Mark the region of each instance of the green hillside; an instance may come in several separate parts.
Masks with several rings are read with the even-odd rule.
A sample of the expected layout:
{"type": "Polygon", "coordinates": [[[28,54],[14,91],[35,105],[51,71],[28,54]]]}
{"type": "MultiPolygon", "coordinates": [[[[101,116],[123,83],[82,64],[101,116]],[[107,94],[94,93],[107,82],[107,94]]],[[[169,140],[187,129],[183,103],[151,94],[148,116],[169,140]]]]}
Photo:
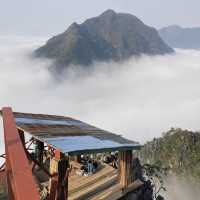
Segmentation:
{"type": "Polygon", "coordinates": [[[178,175],[182,175],[194,178],[200,180],[200,132],[193,132],[185,130],[177,129],[172,128],[172,129],[165,133],[163,133],[163,136],[145,144],[140,153],[141,158],[144,163],[156,164],[163,167],[167,167],[169,170],[169,172],[173,172],[178,175]]]}

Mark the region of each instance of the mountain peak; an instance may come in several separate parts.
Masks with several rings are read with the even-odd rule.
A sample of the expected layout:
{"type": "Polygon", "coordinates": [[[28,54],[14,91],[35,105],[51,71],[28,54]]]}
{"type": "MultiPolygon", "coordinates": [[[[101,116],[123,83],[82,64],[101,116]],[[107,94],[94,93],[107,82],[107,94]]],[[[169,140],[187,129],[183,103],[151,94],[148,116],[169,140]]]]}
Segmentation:
{"type": "Polygon", "coordinates": [[[164,27],[160,30],[167,30],[178,31],[182,29],[182,27],[178,25],[172,25],[164,27]]]}
{"type": "Polygon", "coordinates": [[[103,16],[107,16],[105,17],[114,16],[117,14],[114,10],[110,9],[109,9],[105,11],[100,15],[103,16]]]}
{"type": "Polygon", "coordinates": [[[175,48],[190,49],[200,49],[200,27],[189,27],[191,28],[182,27],[178,25],[170,25],[172,26],[165,27],[159,30],[159,33],[160,35],[166,43],[175,48]]]}
{"type": "Polygon", "coordinates": [[[70,27],[79,27],[79,25],[75,22],[71,24],[70,27]]]}
{"type": "Polygon", "coordinates": [[[36,50],[36,56],[52,58],[56,61],[56,67],[62,69],[70,64],[83,66],[90,65],[95,61],[108,61],[113,60],[117,62],[125,60],[133,56],[138,56],[144,54],[157,55],[174,52],[173,50],[164,43],[155,29],[144,24],[136,17],[130,14],[121,14],[109,9],[97,17],[91,18],[80,24],[74,23],[63,33],[51,39],[42,47],[36,50]]]}

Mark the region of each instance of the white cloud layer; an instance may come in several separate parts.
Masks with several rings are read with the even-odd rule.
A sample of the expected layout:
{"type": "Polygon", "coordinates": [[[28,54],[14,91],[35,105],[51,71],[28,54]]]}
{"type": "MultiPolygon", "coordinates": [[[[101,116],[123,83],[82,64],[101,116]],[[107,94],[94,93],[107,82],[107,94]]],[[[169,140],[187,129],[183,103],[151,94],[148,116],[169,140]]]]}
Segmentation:
{"type": "MultiPolygon", "coordinates": [[[[93,124],[100,127],[123,135],[137,141],[143,142],[157,136],[171,127],[178,127],[196,130],[200,130],[200,91],[199,87],[200,83],[200,51],[186,50],[188,51],[177,50],[176,55],[150,57],[144,56],[139,59],[131,59],[123,64],[107,63],[95,64],[94,71],[88,74],[77,68],[66,71],[64,80],[60,81],[54,79],[49,72],[48,68],[51,62],[48,60],[33,60],[30,56],[31,52],[44,41],[43,39],[33,38],[6,37],[0,36],[0,107],[5,106],[11,106],[16,111],[68,115],[93,124]]],[[[1,151],[3,151],[3,131],[1,126],[1,138],[0,143],[1,151]]],[[[178,183],[178,189],[181,184],[178,183]]]]}
{"type": "Polygon", "coordinates": [[[153,57],[145,56],[139,59],[131,59],[123,64],[109,63],[105,63],[95,64],[95,70],[88,74],[77,68],[68,70],[65,74],[65,79],[61,81],[55,80],[48,71],[50,61],[46,60],[35,60],[31,58],[30,53],[44,40],[36,38],[24,38],[2,37],[1,35],[0,40],[0,106],[12,106],[15,111],[63,114],[78,118],[100,127],[123,135],[137,141],[143,142],[161,134],[161,132],[166,130],[173,126],[196,130],[200,129],[199,121],[200,117],[200,80],[199,76],[200,72],[200,51],[186,50],[185,51],[177,50],[176,55],[160,56],[153,57]]]}
{"type": "Polygon", "coordinates": [[[166,200],[171,200],[169,199],[178,200],[197,200],[200,195],[199,187],[200,187],[199,183],[195,182],[197,181],[192,180],[188,177],[177,177],[174,175],[172,175],[167,178],[166,183],[165,181],[167,191],[162,194],[164,195],[166,200]]]}

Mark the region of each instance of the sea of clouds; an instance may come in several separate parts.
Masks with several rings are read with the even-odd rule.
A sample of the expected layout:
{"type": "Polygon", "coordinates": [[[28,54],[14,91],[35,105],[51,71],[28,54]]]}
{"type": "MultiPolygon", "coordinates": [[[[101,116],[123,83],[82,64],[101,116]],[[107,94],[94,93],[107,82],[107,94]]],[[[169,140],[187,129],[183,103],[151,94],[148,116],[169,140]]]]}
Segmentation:
{"type": "MultiPolygon", "coordinates": [[[[176,54],[163,56],[143,56],[139,59],[133,58],[123,63],[118,64],[113,62],[107,63],[96,63],[93,67],[93,71],[87,72],[79,67],[72,67],[64,72],[62,80],[55,78],[49,70],[52,62],[46,59],[33,59],[31,55],[34,49],[43,44],[46,38],[0,36],[0,107],[7,106],[11,106],[14,111],[55,114],[71,116],[122,135],[142,143],[153,138],[161,135],[163,131],[167,131],[171,127],[180,127],[184,129],[200,130],[200,77],[200,51],[190,50],[176,50],[176,54]]],[[[1,153],[4,149],[3,142],[3,132],[1,122],[1,134],[0,143],[1,153]]]]}
{"type": "Polygon", "coordinates": [[[83,69],[72,67],[63,74],[63,79],[56,79],[48,70],[51,64],[50,60],[33,59],[31,55],[34,49],[43,44],[46,38],[41,38],[0,36],[0,107],[7,106],[12,106],[14,111],[56,114],[63,114],[74,117],[93,124],[100,127],[120,134],[142,143],[155,137],[160,136],[163,131],[167,131],[171,127],[178,127],[195,130],[200,130],[200,91],[199,87],[200,83],[200,51],[188,50],[177,50],[176,55],[158,56],[153,57],[147,56],[143,56],[139,59],[132,58],[126,62],[118,64],[113,62],[107,63],[95,63],[93,72],[87,73],[83,69]]]}

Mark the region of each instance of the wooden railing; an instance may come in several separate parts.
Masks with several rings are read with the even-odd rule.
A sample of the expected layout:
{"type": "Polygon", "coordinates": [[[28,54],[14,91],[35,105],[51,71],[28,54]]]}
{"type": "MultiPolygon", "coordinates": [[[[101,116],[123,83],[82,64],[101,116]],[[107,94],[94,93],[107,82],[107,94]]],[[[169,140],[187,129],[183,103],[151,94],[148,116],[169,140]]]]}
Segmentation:
{"type": "Polygon", "coordinates": [[[12,110],[12,109],[8,107],[2,109],[3,122],[4,130],[5,152],[6,158],[6,166],[5,166],[7,182],[8,192],[8,199],[11,200],[38,200],[40,199],[38,190],[37,189],[37,185],[32,174],[31,167],[27,158],[22,141],[21,141],[16,125],[12,110]]]}

